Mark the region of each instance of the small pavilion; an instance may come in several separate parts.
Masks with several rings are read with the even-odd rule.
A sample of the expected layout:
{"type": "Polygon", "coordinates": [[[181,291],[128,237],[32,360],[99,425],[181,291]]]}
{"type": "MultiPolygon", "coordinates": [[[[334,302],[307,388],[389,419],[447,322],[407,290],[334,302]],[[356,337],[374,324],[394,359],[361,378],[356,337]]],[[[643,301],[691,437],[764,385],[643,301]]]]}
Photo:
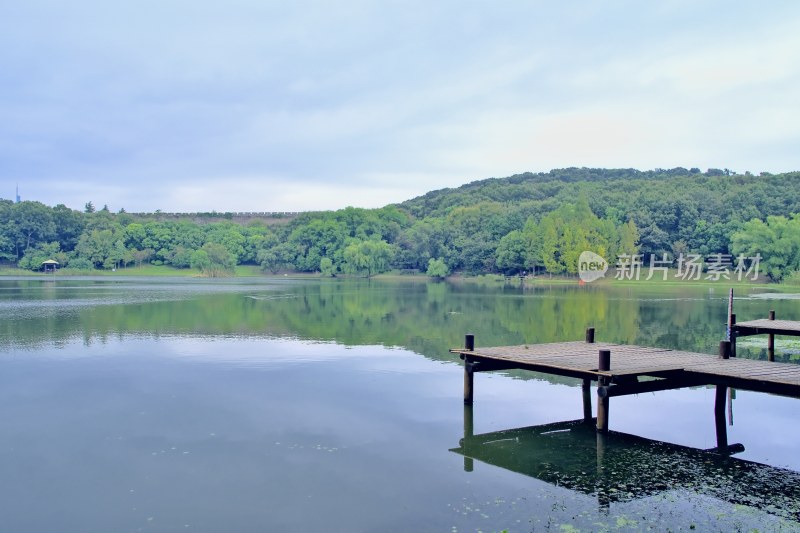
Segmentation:
{"type": "Polygon", "coordinates": [[[42,262],[41,266],[43,270],[45,273],[49,272],[53,272],[53,273],[58,269],[59,265],[57,261],[50,259],[43,262],[42,262]]]}

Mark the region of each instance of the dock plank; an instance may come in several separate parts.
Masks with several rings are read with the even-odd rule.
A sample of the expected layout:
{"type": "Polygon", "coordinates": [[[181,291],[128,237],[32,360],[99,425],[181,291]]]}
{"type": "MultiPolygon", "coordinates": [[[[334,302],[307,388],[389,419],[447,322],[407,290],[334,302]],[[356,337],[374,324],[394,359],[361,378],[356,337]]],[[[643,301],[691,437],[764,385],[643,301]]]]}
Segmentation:
{"type": "Polygon", "coordinates": [[[780,332],[785,332],[785,334],[793,334],[800,335],[800,321],[782,320],[758,319],[749,321],[739,322],[735,324],[735,328],[746,328],[759,330],[761,334],[768,333],[780,334],[780,332]]]}
{"type": "MultiPolygon", "coordinates": [[[[457,349],[449,350],[473,362],[488,361],[499,361],[514,368],[532,369],[537,371],[571,375],[587,379],[614,378],[682,376],[688,381],[707,379],[708,383],[724,384],[729,381],[741,389],[751,383],[753,390],[768,392],[773,384],[775,393],[800,397],[800,364],[732,358],[722,359],[714,355],[652,347],[611,343],[573,341],[569,342],[507,346],[481,347],[473,350],[457,349]],[[599,372],[598,354],[600,350],[611,350],[611,369],[599,372]]],[[[784,328],[787,321],[757,320],[739,324],[748,327],[760,327],[761,323],[768,322],[784,328]]]]}

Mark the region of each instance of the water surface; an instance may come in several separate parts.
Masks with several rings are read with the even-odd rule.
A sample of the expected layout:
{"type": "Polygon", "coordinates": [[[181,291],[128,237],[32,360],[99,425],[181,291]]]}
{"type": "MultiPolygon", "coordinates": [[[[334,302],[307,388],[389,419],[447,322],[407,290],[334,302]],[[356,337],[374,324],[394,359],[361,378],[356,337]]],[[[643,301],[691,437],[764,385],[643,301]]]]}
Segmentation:
{"type": "MultiPolygon", "coordinates": [[[[597,340],[635,343],[714,353],[724,330],[727,288],[641,288],[488,286],[421,282],[84,279],[0,280],[0,507],[5,531],[488,531],[689,529],[706,530],[796,530],[798,508],[792,492],[782,485],[800,470],[795,400],[738,391],[728,440],[746,445],[740,461],[721,464],[694,450],[714,447],[713,389],[697,388],[613,399],[610,426],[619,434],[597,447],[580,427],[551,425],[581,417],[581,394],[574,381],[522,373],[478,374],[470,428],[465,432],[461,366],[446,349],[462,344],[464,332],[475,333],[478,345],[513,344],[581,339],[586,326],[597,327],[597,340]],[[662,453],[685,475],[653,487],[641,473],[662,453]],[[459,450],[467,434],[491,436],[467,458],[459,450]],[[760,488],[745,499],[740,494],[749,486],[760,488]],[[786,495],[781,501],[770,499],[770,492],[786,495]]],[[[795,299],[767,294],[737,294],[736,310],[740,320],[765,316],[771,308],[782,318],[800,319],[795,299]]],[[[753,340],[742,352],[748,357],[765,357],[766,341],[753,340]]],[[[795,360],[796,350],[786,343],[781,358],[795,360]]]]}

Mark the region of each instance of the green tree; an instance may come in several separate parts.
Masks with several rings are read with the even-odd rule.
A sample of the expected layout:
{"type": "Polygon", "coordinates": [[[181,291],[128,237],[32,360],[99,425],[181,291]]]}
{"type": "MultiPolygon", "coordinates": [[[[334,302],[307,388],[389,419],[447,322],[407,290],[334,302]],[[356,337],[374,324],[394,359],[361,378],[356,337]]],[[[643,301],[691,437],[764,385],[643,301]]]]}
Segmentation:
{"type": "Polygon", "coordinates": [[[427,276],[435,278],[446,278],[449,274],[449,270],[445,261],[441,258],[432,258],[428,260],[428,265],[426,273],[427,276]]]}
{"type": "Polygon", "coordinates": [[[619,244],[614,255],[627,254],[632,256],[638,253],[639,249],[638,245],[639,237],[638,229],[632,219],[620,226],[619,233],[619,244]]]}
{"type": "Polygon", "coordinates": [[[501,239],[496,251],[496,264],[499,269],[507,274],[520,272],[526,269],[529,246],[529,242],[523,231],[517,230],[513,230],[501,239]]]}
{"type": "Polygon", "coordinates": [[[394,248],[384,241],[375,241],[371,240],[363,241],[354,240],[345,248],[343,253],[344,259],[344,271],[353,274],[365,274],[368,278],[373,275],[387,270],[394,254],[394,248]]]}
{"type": "Polygon", "coordinates": [[[56,235],[56,230],[50,208],[39,202],[29,201],[24,201],[13,205],[11,212],[11,224],[9,228],[14,236],[17,259],[21,256],[27,248],[38,243],[50,242],[56,235]]]}
{"type": "Polygon", "coordinates": [[[191,257],[190,263],[192,268],[201,271],[203,275],[210,277],[220,277],[232,273],[236,263],[236,258],[228,250],[224,245],[218,243],[210,242],[203,245],[201,249],[194,252],[191,257]]]}
{"type": "Polygon", "coordinates": [[[556,220],[552,217],[545,217],[540,223],[535,233],[538,240],[537,247],[540,251],[541,257],[540,256],[541,264],[548,273],[560,273],[566,271],[566,266],[561,260],[559,248],[559,235],[556,220]]]}
{"type": "Polygon", "coordinates": [[[336,263],[341,261],[341,255],[348,234],[344,224],[331,219],[325,220],[314,220],[308,226],[294,230],[287,241],[292,243],[298,252],[294,262],[297,269],[303,271],[319,271],[319,262],[322,257],[329,257],[336,263]]]}
{"type": "Polygon", "coordinates": [[[34,271],[41,270],[43,262],[49,260],[55,260],[62,266],[66,265],[68,261],[68,255],[61,251],[59,242],[52,242],[50,243],[39,243],[34,246],[28,248],[23,256],[18,263],[18,267],[34,271]]]}
{"type": "Polygon", "coordinates": [[[243,262],[247,257],[247,239],[243,233],[244,228],[231,222],[223,222],[210,225],[206,235],[207,242],[222,244],[227,250],[236,260],[237,264],[243,262]]]}
{"type": "Polygon", "coordinates": [[[85,227],[85,222],[84,215],[78,211],[68,208],[62,204],[58,204],[51,211],[55,228],[56,235],[56,239],[60,244],[61,249],[68,252],[74,249],[85,227]]]}
{"type": "Polygon", "coordinates": [[[125,248],[122,242],[122,236],[120,231],[116,233],[110,229],[99,230],[95,229],[88,233],[82,234],[77,245],[75,250],[78,256],[88,260],[97,268],[115,268],[122,260],[125,254],[125,248]]]}
{"type": "Polygon", "coordinates": [[[800,271],[800,214],[795,214],[791,219],[781,216],[768,216],[766,223],[758,219],[752,220],[743,224],[741,229],[732,236],[731,243],[733,255],[751,257],[761,256],[760,269],[768,275],[773,281],[780,281],[786,276],[793,272],[800,271]]]}
{"type": "Polygon", "coordinates": [[[320,261],[320,271],[321,275],[327,277],[331,277],[335,276],[335,268],[332,260],[327,257],[323,257],[320,261]]]}
{"type": "Polygon", "coordinates": [[[268,248],[260,249],[257,255],[257,260],[263,271],[270,271],[275,274],[284,269],[290,269],[294,268],[292,261],[296,255],[291,245],[287,243],[280,243],[268,248]]]}

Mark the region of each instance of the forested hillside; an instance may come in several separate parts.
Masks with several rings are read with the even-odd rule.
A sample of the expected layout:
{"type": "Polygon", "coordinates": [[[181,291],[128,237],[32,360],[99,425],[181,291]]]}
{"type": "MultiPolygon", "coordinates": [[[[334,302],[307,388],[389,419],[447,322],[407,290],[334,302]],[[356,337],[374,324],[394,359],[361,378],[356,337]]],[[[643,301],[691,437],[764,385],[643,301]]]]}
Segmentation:
{"type": "Polygon", "coordinates": [[[422,271],[438,277],[450,273],[523,272],[575,274],[578,254],[588,249],[612,261],[620,255],[663,258],[687,254],[761,255],[764,270],[776,281],[800,268],[800,172],[755,175],[715,169],[700,173],[699,169],[652,170],[572,168],[474,182],[455,189],[445,189],[380,209],[349,208],[330,212],[303,213],[274,225],[255,218],[244,225],[233,221],[198,222],[197,218],[95,211],[89,202],[83,212],[31,202],[0,201],[0,256],[25,268],[37,270],[45,259],[55,259],[63,266],[82,269],[119,268],[134,264],[151,263],[198,269],[210,275],[223,274],[237,264],[258,264],[267,272],[293,271],[369,275],[389,270],[422,271]]]}

